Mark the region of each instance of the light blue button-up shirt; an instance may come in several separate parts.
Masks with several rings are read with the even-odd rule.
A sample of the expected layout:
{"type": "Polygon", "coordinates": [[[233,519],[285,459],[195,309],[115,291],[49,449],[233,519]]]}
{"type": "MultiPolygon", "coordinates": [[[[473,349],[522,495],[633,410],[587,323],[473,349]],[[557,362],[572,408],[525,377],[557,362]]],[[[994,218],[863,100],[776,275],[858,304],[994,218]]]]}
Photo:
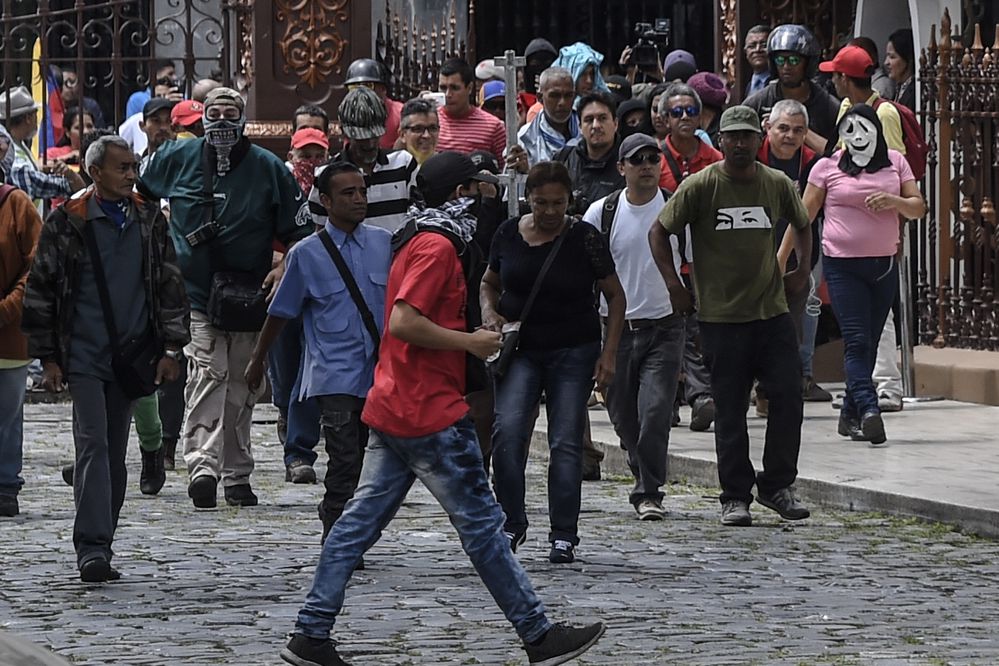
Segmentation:
{"type": "MultiPolygon", "coordinates": [[[[303,316],[304,347],[300,377],[300,399],[322,395],[343,394],[364,398],[372,385],[375,362],[375,347],[343,279],[318,236],[313,234],[293,246],[287,257],[285,273],[268,311],[273,316],[288,319],[303,316]]],[[[391,235],[387,230],[362,224],[350,235],[328,223],[324,227],[345,259],[381,333],[384,326],[386,285],[391,258],[391,235]]]]}

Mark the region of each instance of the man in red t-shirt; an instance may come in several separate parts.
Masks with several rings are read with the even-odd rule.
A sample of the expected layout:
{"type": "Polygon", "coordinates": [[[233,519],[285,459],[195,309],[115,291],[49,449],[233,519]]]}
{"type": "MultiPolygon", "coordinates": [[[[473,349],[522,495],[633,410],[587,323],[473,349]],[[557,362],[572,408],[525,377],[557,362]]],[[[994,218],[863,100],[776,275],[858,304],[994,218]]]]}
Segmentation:
{"type": "Polygon", "coordinates": [[[506,142],[506,130],[503,122],[473,104],[474,71],[469,64],[457,57],[444,61],[439,74],[439,91],[445,94],[445,105],[438,109],[440,130],[437,147],[438,151],[455,151],[466,155],[478,150],[488,151],[497,157],[502,168],[506,142]]]}
{"type": "Polygon", "coordinates": [[[417,478],[431,491],[448,514],[476,571],[523,641],[531,664],[560,664],[584,652],[600,638],[605,628],[600,622],[579,628],[550,623],[503,530],[505,517],[489,487],[475,431],[464,398],[466,353],[483,359],[500,350],[502,335],[483,329],[466,332],[467,285],[456,246],[470,244],[477,222],[470,212],[480,181],[497,182],[491,174],[481,174],[469,157],[450,151],[431,156],[421,168],[418,184],[428,208],[410,215],[406,227],[415,232],[393,259],[386,290],[386,328],[381,343],[373,384],[361,418],[371,429],[358,489],[326,539],[312,588],[297,619],[295,633],[280,656],[291,664],[343,664],[329,638],[336,616],[341,612],[346,584],[365,551],[376,542],[417,478]]]}

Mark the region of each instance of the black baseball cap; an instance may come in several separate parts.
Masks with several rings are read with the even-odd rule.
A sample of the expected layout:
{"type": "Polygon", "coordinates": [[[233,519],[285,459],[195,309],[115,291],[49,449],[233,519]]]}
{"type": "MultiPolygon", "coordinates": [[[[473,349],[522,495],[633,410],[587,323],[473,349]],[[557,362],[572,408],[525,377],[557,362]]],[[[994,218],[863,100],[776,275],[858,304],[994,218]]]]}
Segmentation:
{"type": "Polygon", "coordinates": [[[417,185],[427,204],[432,207],[440,205],[455,188],[472,180],[495,184],[499,182],[495,175],[481,171],[469,156],[453,151],[445,151],[433,155],[421,165],[417,175],[417,185]]]}
{"type": "Polygon", "coordinates": [[[153,97],[144,104],[142,111],[143,119],[146,119],[154,115],[158,112],[165,109],[171,111],[175,105],[175,102],[163,97],[153,97]]]}

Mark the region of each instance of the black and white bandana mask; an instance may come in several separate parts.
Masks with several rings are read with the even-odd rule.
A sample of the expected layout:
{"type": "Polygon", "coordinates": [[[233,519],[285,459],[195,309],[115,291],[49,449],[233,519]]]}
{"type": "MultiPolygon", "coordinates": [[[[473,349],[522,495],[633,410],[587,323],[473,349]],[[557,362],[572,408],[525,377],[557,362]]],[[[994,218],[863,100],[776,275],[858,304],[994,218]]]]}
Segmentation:
{"type": "Polygon", "coordinates": [[[882,125],[873,108],[865,104],[852,105],[840,120],[837,126],[838,135],[843,145],[843,153],[839,162],[839,169],[854,177],[863,171],[873,173],[890,165],[882,125]]]}
{"type": "Polygon", "coordinates": [[[230,154],[233,148],[242,139],[245,123],[245,118],[242,114],[238,120],[221,119],[213,120],[204,119],[205,141],[215,149],[217,157],[216,168],[219,176],[225,175],[231,168],[230,154]]]}

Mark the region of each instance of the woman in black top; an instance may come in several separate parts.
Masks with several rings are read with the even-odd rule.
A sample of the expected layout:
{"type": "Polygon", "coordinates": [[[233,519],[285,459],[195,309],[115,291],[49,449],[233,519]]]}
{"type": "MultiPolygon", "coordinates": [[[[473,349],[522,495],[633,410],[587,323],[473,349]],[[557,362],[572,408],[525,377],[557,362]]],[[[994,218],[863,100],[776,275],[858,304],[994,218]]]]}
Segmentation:
{"type": "Polygon", "coordinates": [[[567,170],[561,163],[541,162],[532,168],[525,183],[532,213],[502,223],[492,241],[489,265],[481,284],[480,297],[484,327],[500,331],[506,323],[520,321],[520,344],[504,377],[496,383],[496,410],[493,438],[494,489],[507,517],[505,528],[514,550],[524,540],[528,524],[525,509],[525,470],[533,420],[542,391],[546,397],[550,454],[548,491],[552,549],[549,558],[552,563],[572,562],[578,541],[577,530],[582,478],[582,437],[587,400],[595,381],[599,391],[609,384],[614,374],[616,350],[623,325],[625,300],[607,244],[596,228],[565,216],[571,200],[572,184],[567,170]],[[562,233],[566,235],[526,318],[520,315],[544,263],[562,233]],[[601,330],[594,290],[595,283],[608,302],[609,314],[605,341],[601,350],[601,330]]]}

